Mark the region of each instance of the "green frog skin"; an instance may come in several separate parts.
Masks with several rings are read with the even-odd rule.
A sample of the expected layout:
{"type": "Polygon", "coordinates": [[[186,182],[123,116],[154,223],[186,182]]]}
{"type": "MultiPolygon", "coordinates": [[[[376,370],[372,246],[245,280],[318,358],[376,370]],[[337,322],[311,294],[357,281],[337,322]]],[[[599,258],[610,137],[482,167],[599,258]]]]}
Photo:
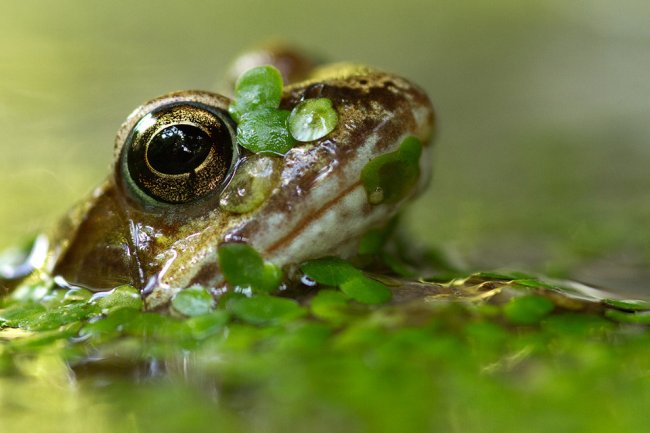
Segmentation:
{"type": "Polygon", "coordinates": [[[421,89],[403,78],[360,65],[336,64],[313,68],[303,56],[288,49],[273,48],[250,53],[235,62],[233,75],[260,64],[272,64],[281,71],[286,82],[280,108],[290,110],[305,98],[330,98],[339,120],[335,130],[314,142],[299,143],[283,156],[254,154],[237,145],[236,126],[228,114],[229,97],[205,91],[176,92],[153,99],[134,110],[116,134],[115,159],[110,175],[87,199],[79,204],[46,236],[44,259],[37,270],[67,284],[102,291],[127,283],[141,290],[147,309],[164,308],[177,291],[198,284],[218,291],[225,283],[217,262],[218,246],[225,242],[244,242],[255,248],[264,259],[286,269],[307,259],[331,255],[347,257],[355,253],[360,236],[370,228],[386,223],[401,207],[426,186],[429,178],[434,117],[431,101],[421,89]],[[408,136],[416,136],[423,144],[418,185],[398,203],[370,204],[360,177],[363,167],[374,157],[397,150],[402,142],[408,136]],[[162,143],[163,151],[156,153],[150,148],[164,141],[167,132],[216,141],[179,163],[167,159],[178,154],[162,143]],[[237,199],[249,204],[237,208],[237,199]],[[256,175],[265,180],[258,186],[256,175]]]}

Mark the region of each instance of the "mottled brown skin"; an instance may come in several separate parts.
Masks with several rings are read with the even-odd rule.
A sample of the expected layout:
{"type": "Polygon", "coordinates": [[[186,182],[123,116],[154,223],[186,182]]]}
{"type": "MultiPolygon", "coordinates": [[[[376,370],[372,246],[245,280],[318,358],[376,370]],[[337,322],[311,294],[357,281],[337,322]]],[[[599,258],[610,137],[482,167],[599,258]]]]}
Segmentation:
{"type": "MultiPolygon", "coordinates": [[[[402,78],[362,66],[343,64],[329,66],[311,71],[306,80],[285,87],[281,107],[289,110],[306,98],[329,97],[338,115],[339,123],[333,132],[314,142],[300,143],[285,155],[279,170],[278,182],[260,208],[244,214],[231,213],[219,208],[219,191],[189,203],[172,205],[143,200],[129,189],[119,164],[120,155],[135,124],[153,109],[175,101],[195,101],[226,111],[231,100],[218,94],[200,91],[177,92],[149,101],[132,113],[117,133],[114,171],[91,197],[73,210],[50,235],[50,251],[43,269],[73,284],[103,291],[121,284],[130,284],[142,290],[148,309],[164,307],[177,291],[196,283],[216,289],[225,284],[217,263],[217,246],[224,242],[247,242],[258,250],[264,258],[282,267],[327,254],[349,256],[355,250],[358,239],[368,228],[385,223],[412,196],[426,185],[429,175],[429,143],[433,134],[434,116],[430,101],[421,89],[402,78]],[[372,205],[368,202],[360,178],[360,170],[373,157],[397,149],[402,139],[410,134],[418,137],[424,145],[421,167],[422,176],[415,191],[399,203],[372,205]]],[[[285,76],[305,76],[306,61],[298,61],[300,55],[291,53],[300,72],[285,71],[285,76]]],[[[264,64],[287,56],[286,52],[283,56],[262,56],[264,64]]],[[[253,157],[248,151],[240,149],[240,159],[253,157]]]]}

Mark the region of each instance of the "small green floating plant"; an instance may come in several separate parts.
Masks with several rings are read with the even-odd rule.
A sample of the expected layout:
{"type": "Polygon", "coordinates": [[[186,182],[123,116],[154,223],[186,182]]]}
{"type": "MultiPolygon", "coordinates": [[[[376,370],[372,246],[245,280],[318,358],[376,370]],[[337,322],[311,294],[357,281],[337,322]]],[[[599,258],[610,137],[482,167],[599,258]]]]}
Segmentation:
{"type": "Polygon", "coordinates": [[[255,153],[270,153],[283,155],[295,145],[296,141],[309,142],[326,136],[337,126],[338,118],[330,100],[326,98],[308,99],[301,102],[290,112],[279,108],[283,89],[283,82],[279,71],[271,65],[254,67],[242,74],[236,82],[234,99],[229,108],[229,112],[238,125],[237,132],[239,145],[255,153]]]}
{"type": "Polygon", "coordinates": [[[446,288],[433,297],[403,306],[389,304],[393,291],[387,285],[343,259],[330,257],[303,262],[298,273],[320,288],[301,302],[283,295],[281,284],[283,277],[281,269],[266,261],[249,245],[229,242],[219,247],[219,263],[231,290],[215,299],[212,292],[203,287],[196,286],[177,292],[171,303],[172,315],[144,311],[139,291],[127,284],[106,292],[93,294],[85,289],[46,288],[39,299],[14,299],[6,297],[0,301],[0,339],[2,350],[14,353],[48,347],[67,347],[71,363],[82,353],[126,335],[137,336],[147,335],[155,341],[175,341],[181,345],[197,345],[205,338],[222,333],[227,327],[241,324],[258,327],[283,327],[315,322],[329,327],[354,326],[381,316],[397,318],[396,326],[402,321],[408,322],[416,311],[428,310],[432,319],[443,310],[453,310],[466,320],[493,323],[505,332],[512,327],[532,330],[541,325],[557,330],[559,326],[593,326],[612,332],[617,322],[621,327],[650,325],[650,306],[647,302],[606,299],[590,302],[571,300],[569,289],[520,274],[475,274],[469,277],[453,280],[447,284],[418,282],[419,287],[429,285],[437,289],[446,288]],[[507,293],[506,303],[500,298],[507,293]],[[11,330],[23,330],[18,335],[11,330]]]}
{"type": "Polygon", "coordinates": [[[272,66],[261,66],[250,69],[241,75],[236,82],[234,99],[229,108],[229,111],[234,120],[239,123],[246,116],[257,111],[268,109],[276,109],[279,107],[282,95],[283,83],[280,72],[272,66]]]}
{"type": "MultiPolygon", "coordinates": [[[[296,415],[267,421],[286,427],[286,419],[312,422],[304,417],[315,407],[330,407],[332,400],[354,415],[353,421],[382,425],[398,419],[390,428],[369,430],[387,432],[408,421],[411,431],[424,431],[433,423],[446,431],[449,415],[469,401],[492,414],[495,400],[510,417],[513,407],[531,417],[537,412],[526,405],[547,408],[550,396],[577,396],[594,383],[627,392],[606,394],[607,408],[612,402],[623,407],[646,395],[648,346],[649,304],[638,301],[565,302],[570,289],[523,274],[486,273],[459,278],[443,284],[420,279],[396,280],[400,285],[434,289],[433,294],[402,304],[390,279],[362,270],[350,262],[333,256],[301,263],[296,277],[306,284],[298,289],[308,294],[295,300],[284,293],[282,272],[247,244],[225,243],[218,248],[218,261],[231,290],[215,298],[211,290],[196,286],[177,292],[170,305],[171,314],[144,311],[139,291],[127,285],[99,295],[77,287],[69,290],[49,285],[29,299],[0,299],[0,381],[29,378],[43,356],[80,371],[75,387],[95,396],[116,380],[132,386],[133,374],[153,360],[172,367],[166,374],[177,381],[152,377],[136,386],[149,396],[172,395],[176,405],[178,386],[218,387],[219,399],[206,405],[204,412],[225,411],[248,427],[252,415],[265,417],[269,409],[296,411],[296,415]],[[102,387],[93,386],[95,375],[117,371],[123,375],[97,381],[102,387]],[[431,411],[431,400],[451,403],[442,411],[431,411]],[[245,416],[240,409],[242,394],[246,400],[245,416]],[[173,370],[182,361],[183,373],[173,370]]],[[[381,241],[377,232],[363,251],[378,257],[381,241]]],[[[341,426],[339,418],[318,420],[333,431],[341,426]]],[[[605,399],[589,402],[603,406],[605,399]]]]}
{"type": "Polygon", "coordinates": [[[353,266],[348,262],[334,256],[305,262],[300,269],[305,275],[321,285],[339,288],[341,291],[351,299],[366,304],[383,304],[391,299],[391,290],[383,284],[371,278],[365,276],[363,272],[353,266]]]}

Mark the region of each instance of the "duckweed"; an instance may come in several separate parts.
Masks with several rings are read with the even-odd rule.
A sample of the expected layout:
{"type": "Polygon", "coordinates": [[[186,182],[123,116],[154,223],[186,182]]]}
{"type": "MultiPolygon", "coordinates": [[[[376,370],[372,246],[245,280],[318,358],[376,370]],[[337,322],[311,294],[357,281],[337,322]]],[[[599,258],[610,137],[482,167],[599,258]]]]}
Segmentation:
{"type": "Polygon", "coordinates": [[[234,99],[229,108],[230,115],[239,123],[246,114],[262,109],[275,109],[279,106],[282,94],[283,84],[280,72],[275,67],[268,65],[251,68],[241,75],[236,82],[235,89],[234,99]]]}
{"type": "Polygon", "coordinates": [[[359,270],[346,261],[336,257],[326,257],[328,258],[319,259],[306,262],[301,266],[301,270],[304,274],[318,283],[329,286],[339,287],[341,291],[356,301],[367,304],[378,304],[386,302],[391,299],[391,293],[389,289],[379,282],[367,277],[359,270]]]}
{"type": "Polygon", "coordinates": [[[256,250],[252,247],[246,244],[240,243],[224,243],[219,246],[218,253],[218,258],[219,266],[226,280],[233,288],[244,289],[250,288],[254,292],[268,293],[278,288],[283,277],[282,272],[278,267],[271,263],[265,262],[256,250]]]}
{"type": "Polygon", "coordinates": [[[257,153],[262,152],[284,155],[293,146],[295,142],[287,128],[288,111],[278,109],[282,95],[283,84],[281,75],[275,67],[267,65],[253,68],[245,72],[236,82],[234,99],[229,108],[229,112],[238,124],[237,130],[238,142],[242,147],[257,153]]]}
{"type": "Polygon", "coordinates": [[[346,317],[346,311],[348,307],[348,297],[340,291],[330,290],[324,289],[326,290],[320,290],[312,299],[310,305],[311,311],[314,316],[334,324],[343,323],[346,317]]]}
{"type": "MultiPolygon", "coordinates": [[[[453,293],[403,302],[396,296],[393,304],[365,305],[347,290],[359,284],[373,275],[337,257],[305,262],[300,270],[325,288],[298,287],[303,294],[292,300],[291,292],[229,291],[215,303],[206,289],[195,287],[178,293],[170,306],[178,313],[172,315],[140,311],[130,286],[90,299],[85,290],[53,288],[38,301],[0,298],[0,384],[11,391],[12,408],[4,412],[3,423],[21,407],[38,417],[53,410],[63,414],[71,403],[83,408],[89,426],[110,421],[110,426],[141,431],[176,431],[188,427],[188,416],[196,430],[255,431],[261,423],[271,431],[312,431],[314,424],[324,431],[498,431],[547,431],[549,425],[538,420],[569,412],[582,430],[626,431],[625,426],[645,426],[649,420],[643,410],[650,382],[646,374],[650,343],[648,311],[642,302],[602,300],[582,301],[583,308],[569,311],[562,307],[572,294],[545,280],[516,273],[472,275],[445,284],[453,293]],[[578,397],[586,391],[597,395],[584,407],[578,397]],[[117,427],[114,420],[123,420],[126,413],[128,422],[117,427]],[[95,408],[107,408],[108,412],[88,413],[95,408]],[[489,285],[489,297],[479,287],[489,285]]],[[[221,262],[247,267],[245,272],[234,272],[242,285],[264,273],[265,261],[251,248],[242,244],[223,244],[219,251],[221,262]]],[[[400,294],[428,283],[411,280],[390,290],[400,294]]]]}
{"type": "Polygon", "coordinates": [[[411,136],[403,140],[398,150],[381,155],[368,162],[361,172],[361,178],[370,204],[377,205],[383,203],[396,203],[407,197],[411,193],[417,182],[420,174],[419,163],[422,147],[420,140],[415,137],[411,136]]]}
{"type": "Polygon", "coordinates": [[[287,120],[290,114],[287,110],[265,109],[261,109],[244,115],[239,122],[237,130],[237,135],[238,143],[247,149],[257,153],[271,153],[283,155],[292,148],[295,142],[287,128],[287,120]]]}
{"type": "Polygon", "coordinates": [[[212,311],[206,314],[202,314],[191,317],[185,321],[187,328],[195,340],[203,340],[222,331],[228,323],[230,319],[230,315],[224,310],[219,310],[215,311],[212,311]]]}
{"type": "Polygon", "coordinates": [[[390,289],[377,281],[367,277],[360,275],[347,280],[340,285],[341,291],[356,301],[367,304],[381,304],[390,300],[392,296],[390,289]]]}
{"type": "Polygon", "coordinates": [[[178,292],[172,299],[172,308],[179,313],[189,317],[208,314],[213,308],[215,304],[213,296],[203,287],[194,286],[178,292]]]}
{"type": "Polygon", "coordinates": [[[247,323],[258,325],[275,325],[290,321],[304,315],[305,311],[294,300],[266,295],[259,295],[254,297],[236,296],[232,297],[227,300],[226,305],[227,310],[237,318],[247,323]]]}
{"type": "Polygon", "coordinates": [[[282,96],[283,84],[280,72],[274,66],[266,65],[253,68],[245,72],[236,82],[234,99],[229,108],[230,114],[237,123],[237,137],[239,145],[253,152],[284,155],[295,145],[296,141],[312,141],[323,137],[330,133],[336,126],[338,118],[330,100],[326,98],[308,99],[296,105],[291,112],[279,109],[282,96]]]}
{"type": "Polygon", "coordinates": [[[322,259],[312,260],[304,263],[301,267],[301,271],[310,278],[319,283],[325,285],[338,287],[346,281],[359,275],[360,271],[345,260],[337,257],[327,257],[322,259]]]}
{"type": "Polygon", "coordinates": [[[140,293],[136,288],[128,285],[123,285],[106,292],[101,292],[97,294],[90,299],[90,302],[95,304],[104,314],[106,314],[113,310],[123,308],[142,309],[143,305],[140,293]]]}
{"type": "Polygon", "coordinates": [[[644,325],[650,325],[650,311],[636,311],[632,313],[626,313],[622,311],[616,310],[606,310],[606,317],[611,319],[622,323],[626,323],[644,325]]]}
{"type": "Polygon", "coordinates": [[[650,302],[643,300],[631,300],[609,299],[605,299],[603,302],[607,305],[616,308],[620,310],[633,311],[645,311],[650,310],[650,302]]]}

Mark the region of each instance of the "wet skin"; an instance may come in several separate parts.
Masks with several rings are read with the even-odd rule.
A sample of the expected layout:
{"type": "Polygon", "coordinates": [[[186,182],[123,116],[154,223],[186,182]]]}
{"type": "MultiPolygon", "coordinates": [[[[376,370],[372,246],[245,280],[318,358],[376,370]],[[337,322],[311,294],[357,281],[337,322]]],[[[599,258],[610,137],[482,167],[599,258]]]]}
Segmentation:
{"type": "Polygon", "coordinates": [[[236,145],[236,125],[228,115],[229,97],[205,91],[184,91],[165,95],[140,105],[127,119],[117,133],[113,166],[108,178],[66,216],[40,243],[45,255],[37,270],[68,284],[102,291],[126,283],[141,289],[148,310],[166,306],[176,292],[195,284],[217,289],[225,284],[217,262],[217,249],[223,242],[244,242],[254,247],[264,259],[287,269],[305,260],[327,255],[350,256],[355,252],[360,236],[370,228],[385,223],[428,182],[434,115],[430,100],[421,89],[403,78],[362,66],[342,64],[313,68],[307,59],[292,51],[278,48],[247,54],[235,62],[232,76],[256,65],[272,64],[282,71],[286,83],[280,108],[290,110],[303,99],[329,97],[338,115],[338,124],[332,132],[317,141],[296,144],[285,156],[255,154],[236,145]],[[398,149],[405,136],[419,137],[423,145],[418,185],[398,203],[370,204],[360,178],[361,169],[374,157],[398,149]],[[173,146],[174,134],[186,136],[193,148],[173,146]],[[239,200],[248,204],[238,208],[239,200]]]}

